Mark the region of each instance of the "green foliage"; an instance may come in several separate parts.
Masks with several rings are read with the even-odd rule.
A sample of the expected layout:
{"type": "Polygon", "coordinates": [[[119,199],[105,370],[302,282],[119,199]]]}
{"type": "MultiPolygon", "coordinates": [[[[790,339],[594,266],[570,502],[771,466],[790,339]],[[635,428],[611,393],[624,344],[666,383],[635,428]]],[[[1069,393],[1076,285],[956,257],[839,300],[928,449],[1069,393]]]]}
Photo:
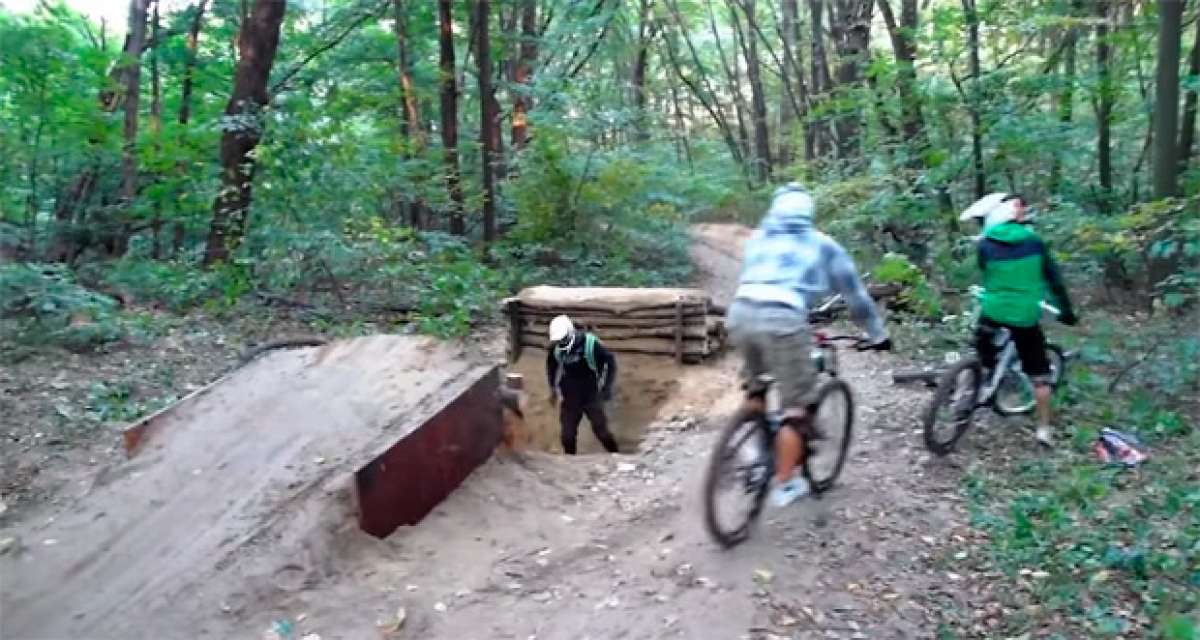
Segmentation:
{"type": "Polygon", "coordinates": [[[901,285],[903,288],[899,295],[899,301],[906,310],[924,317],[939,317],[941,313],[940,297],[930,285],[922,271],[905,256],[895,253],[888,253],[876,264],[872,272],[872,279],[880,283],[901,285]]]}
{"type": "MultiPolygon", "coordinates": [[[[996,633],[1014,637],[1057,619],[1071,637],[1190,637],[1200,608],[1200,495],[1193,479],[1200,462],[1200,431],[1190,424],[1189,407],[1166,404],[1173,395],[1145,393],[1129,397],[1108,393],[1108,379],[1095,374],[1106,365],[1090,361],[1088,345],[1111,349],[1107,336],[1098,336],[1083,345],[1083,365],[1073,367],[1062,421],[1073,436],[1065,450],[1051,457],[1033,459],[1023,456],[999,467],[978,465],[966,478],[965,491],[969,499],[973,525],[986,533],[987,554],[978,569],[1003,573],[1002,603],[1023,613],[1006,619],[996,633]],[[1099,465],[1091,450],[1100,425],[1138,433],[1149,445],[1152,457],[1139,473],[1099,465]],[[1022,604],[1037,604],[1030,614],[1022,604]]],[[[1177,376],[1192,376],[1188,353],[1175,351],[1153,365],[1177,376]]]]}
{"type": "Polygon", "coordinates": [[[27,263],[16,263],[0,266],[0,319],[12,324],[14,336],[18,342],[54,344],[77,350],[83,350],[119,339],[123,333],[115,314],[116,304],[111,298],[87,289],[75,283],[71,272],[62,265],[27,263]]]}
{"type": "Polygon", "coordinates": [[[1175,308],[1195,302],[1200,291],[1200,227],[1200,195],[1183,199],[1148,202],[1131,208],[1123,214],[1115,216],[1089,216],[1070,208],[1051,217],[1050,226],[1066,238],[1064,245],[1078,266],[1086,272],[1100,276],[1116,285],[1132,285],[1160,299],[1166,307],[1175,308]]]}
{"type": "Polygon", "coordinates": [[[94,422],[103,423],[125,423],[130,422],[170,405],[176,401],[176,396],[166,396],[145,400],[136,400],[133,388],[128,382],[94,382],[89,389],[85,408],[87,417],[94,422]]]}
{"type": "Polygon", "coordinates": [[[222,294],[237,296],[238,287],[231,282],[232,277],[227,269],[204,270],[184,261],[158,261],[130,258],[126,258],[105,269],[103,277],[106,284],[112,288],[126,293],[139,301],[149,301],[161,304],[172,311],[184,311],[222,294]]]}

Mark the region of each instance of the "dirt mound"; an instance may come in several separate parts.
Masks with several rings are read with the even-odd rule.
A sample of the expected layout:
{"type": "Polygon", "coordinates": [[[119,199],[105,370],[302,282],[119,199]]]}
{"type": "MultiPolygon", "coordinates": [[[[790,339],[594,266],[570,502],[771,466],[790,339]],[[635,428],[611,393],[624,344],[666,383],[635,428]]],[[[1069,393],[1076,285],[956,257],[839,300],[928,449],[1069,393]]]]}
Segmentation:
{"type": "Polygon", "coordinates": [[[350,505],[352,473],[399,437],[395,429],[418,425],[473,383],[487,369],[453,348],[431,340],[390,336],[373,336],[310,349],[271,353],[245,367],[220,384],[162,416],[136,457],[99,483],[93,492],[46,522],[32,523],[16,532],[25,549],[4,559],[2,591],[5,635],[12,637],[135,637],[155,631],[176,638],[172,607],[183,597],[208,591],[218,598],[218,574],[232,571],[249,585],[268,590],[297,590],[330,571],[327,549],[311,544],[313,532],[355,524],[344,505],[350,505]],[[276,545],[290,552],[282,558],[276,545]]]}

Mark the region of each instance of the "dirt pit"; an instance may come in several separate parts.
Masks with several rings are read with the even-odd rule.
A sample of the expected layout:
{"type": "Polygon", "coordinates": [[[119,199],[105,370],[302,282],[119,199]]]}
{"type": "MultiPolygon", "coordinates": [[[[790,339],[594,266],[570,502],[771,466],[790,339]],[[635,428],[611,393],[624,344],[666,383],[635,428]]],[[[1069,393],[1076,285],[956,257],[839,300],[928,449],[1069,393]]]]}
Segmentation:
{"type": "MultiPolygon", "coordinates": [[[[613,400],[606,407],[610,428],[623,454],[638,450],[645,433],[646,426],[658,419],[663,408],[677,393],[686,370],[699,368],[694,366],[678,366],[670,358],[628,354],[617,354],[618,371],[613,400]]],[[[519,361],[507,371],[523,375],[525,386],[523,408],[525,419],[523,432],[517,436],[521,447],[561,454],[559,408],[550,404],[544,351],[527,347],[519,361]]],[[[585,416],[579,428],[577,444],[579,454],[603,453],[604,449],[592,432],[585,416]]]]}

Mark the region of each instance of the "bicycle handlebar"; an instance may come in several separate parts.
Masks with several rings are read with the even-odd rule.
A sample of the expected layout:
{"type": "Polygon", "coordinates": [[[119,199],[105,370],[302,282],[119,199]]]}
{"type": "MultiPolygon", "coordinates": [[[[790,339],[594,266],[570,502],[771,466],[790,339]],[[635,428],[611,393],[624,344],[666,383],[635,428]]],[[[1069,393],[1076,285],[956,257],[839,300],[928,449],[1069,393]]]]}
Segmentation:
{"type": "MultiPolygon", "coordinates": [[[[1062,315],[1061,310],[1057,307],[1048,303],[1044,300],[1039,302],[1040,308],[1048,312],[1057,317],[1062,315]]],[[[981,300],[985,290],[983,287],[977,285],[973,285],[969,288],[969,292],[978,300],[981,300]]]]}

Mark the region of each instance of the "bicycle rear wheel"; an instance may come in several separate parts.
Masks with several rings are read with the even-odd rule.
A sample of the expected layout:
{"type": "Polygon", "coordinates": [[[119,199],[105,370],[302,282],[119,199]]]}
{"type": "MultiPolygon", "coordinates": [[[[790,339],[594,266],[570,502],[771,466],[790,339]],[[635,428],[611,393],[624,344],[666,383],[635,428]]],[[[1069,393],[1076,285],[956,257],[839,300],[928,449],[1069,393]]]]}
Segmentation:
{"type": "Polygon", "coordinates": [[[804,472],[814,492],[819,494],[830,489],[842,471],[851,442],[854,417],[854,401],[849,385],[840,379],[833,379],[820,386],[814,406],[813,425],[820,435],[814,442],[806,442],[808,449],[803,466],[804,472]]]}
{"type": "Polygon", "coordinates": [[[950,452],[969,427],[977,404],[983,380],[983,369],[977,358],[971,357],[959,361],[946,371],[939,380],[937,388],[924,416],[924,438],[927,449],[938,456],[944,456],[950,452]]]}
{"type": "MultiPolygon", "coordinates": [[[[1036,404],[1033,381],[1019,367],[1015,366],[1003,378],[995,393],[993,406],[998,414],[1005,416],[1024,415],[1032,412],[1036,404]]],[[[1057,387],[1061,381],[1064,372],[1065,360],[1061,347],[1049,343],[1046,348],[1046,355],[1050,367],[1049,382],[1052,387],[1057,387]]]]}
{"type": "Polygon", "coordinates": [[[735,546],[748,538],[751,526],[761,512],[773,466],[771,436],[764,414],[758,411],[739,410],[719,436],[711,456],[704,484],[705,525],[711,535],[718,543],[727,548],[735,546]],[[724,501],[728,492],[735,499],[732,513],[726,513],[724,501]]]}

